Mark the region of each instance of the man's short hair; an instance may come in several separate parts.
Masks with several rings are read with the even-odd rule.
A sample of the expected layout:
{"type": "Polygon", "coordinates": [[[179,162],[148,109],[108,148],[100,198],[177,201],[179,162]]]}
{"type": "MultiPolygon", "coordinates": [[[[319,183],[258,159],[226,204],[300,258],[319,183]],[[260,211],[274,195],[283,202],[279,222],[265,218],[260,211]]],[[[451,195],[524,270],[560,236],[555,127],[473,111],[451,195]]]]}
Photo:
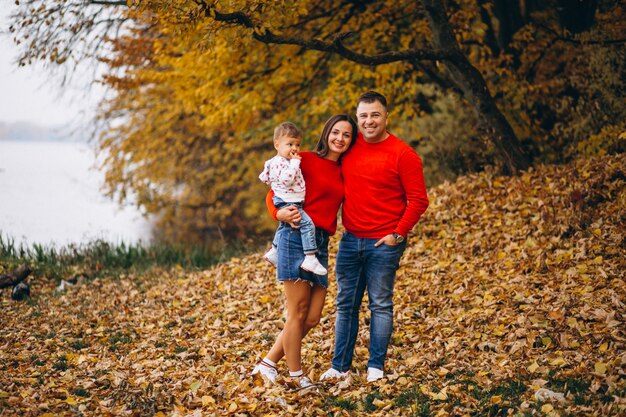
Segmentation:
{"type": "Polygon", "coordinates": [[[368,91],[360,96],[357,100],[356,106],[358,107],[360,103],[364,102],[365,103],[372,103],[376,101],[380,102],[387,110],[387,101],[385,97],[381,94],[375,91],[368,91]]]}
{"type": "Polygon", "coordinates": [[[302,131],[294,124],[290,122],[283,122],[276,127],[274,131],[274,140],[277,140],[282,137],[302,138],[302,131]]]}

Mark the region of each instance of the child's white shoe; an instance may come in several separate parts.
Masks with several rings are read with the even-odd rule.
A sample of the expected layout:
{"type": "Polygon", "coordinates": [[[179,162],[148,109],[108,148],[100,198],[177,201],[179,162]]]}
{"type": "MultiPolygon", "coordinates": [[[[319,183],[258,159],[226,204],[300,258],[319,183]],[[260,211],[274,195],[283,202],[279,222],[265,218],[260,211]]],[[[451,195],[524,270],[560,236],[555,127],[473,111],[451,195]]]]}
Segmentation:
{"type": "Polygon", "coordinates": [[[277,266],[278,256],[278,252],[277,250],[273,245],[270,250],[269,250],[264,254],[263,258],[274,266],[277,266]]]}
{"type": "Polygon", "coordinates": [[[304,260],[300,267],[304,270],[313,273],[317,275],[324,275],[328,272],[326,268],[320,264],[315,255],[306,255],[304,260]]]}

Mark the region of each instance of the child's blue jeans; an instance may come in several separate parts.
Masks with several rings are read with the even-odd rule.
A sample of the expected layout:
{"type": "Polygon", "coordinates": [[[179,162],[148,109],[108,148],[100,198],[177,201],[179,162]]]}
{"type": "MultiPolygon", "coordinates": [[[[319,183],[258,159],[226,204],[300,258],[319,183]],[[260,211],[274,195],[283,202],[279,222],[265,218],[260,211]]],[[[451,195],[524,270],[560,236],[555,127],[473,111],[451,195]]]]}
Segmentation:
{"type": "MultiPolygon", "coordinates": [[[[303,202],[295,203],[286,202],[278,197],[274,196],[272,200],[276,208],[279,209],[289,206],[297,207],[300,213],[302,218],[299,224],[303,250],[305,254],[313,254],[317,252],[317,248],[315,236],[315,227],[311,219],[306,212],[302,209],[303,202]]],[[[278,231],[285,225],[281,221],[273,240],[272,244],[275,249],[278,245],[278,231]]]]}

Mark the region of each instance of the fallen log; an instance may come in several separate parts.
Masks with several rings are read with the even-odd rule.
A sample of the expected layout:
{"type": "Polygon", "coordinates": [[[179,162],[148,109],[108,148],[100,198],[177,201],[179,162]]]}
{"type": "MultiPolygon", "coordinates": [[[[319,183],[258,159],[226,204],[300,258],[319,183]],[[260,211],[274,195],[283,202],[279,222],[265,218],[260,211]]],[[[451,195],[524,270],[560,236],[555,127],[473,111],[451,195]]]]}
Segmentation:
{"type": "Polygon", "coordinates": [[[27,278],[32,271],[28,265],[24,264],[19,267],[10,273],[6,274],[0,274],[0,289],[12,287],[18,284],[27,278]]]}

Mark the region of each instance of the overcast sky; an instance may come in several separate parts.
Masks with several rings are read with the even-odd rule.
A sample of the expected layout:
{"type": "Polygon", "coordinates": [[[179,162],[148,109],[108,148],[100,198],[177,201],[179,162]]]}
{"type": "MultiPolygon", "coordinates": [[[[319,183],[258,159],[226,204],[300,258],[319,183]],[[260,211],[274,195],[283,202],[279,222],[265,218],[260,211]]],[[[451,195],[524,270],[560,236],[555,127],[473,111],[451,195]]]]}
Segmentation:
{"type": "Polygon", "coordinates": [[[59,80],[52,77],[40,67],[17,67],[15,60],[17,53],[17,48],[12,41],[8,32],[9,24],[9,15],[16,8],[14,0],[0,0],[0,122],[12,122],[23,121],[35,123],[43,126],[60,127],[70,125],[76,126],[76,122],[84,121],[89,119],[89,110],[93,109],[98,100],[98,89],[92,91],[87,94],[83,93],[88,80],[84,79],[79,80],[62,92],[58,86],[59,80]]]}

